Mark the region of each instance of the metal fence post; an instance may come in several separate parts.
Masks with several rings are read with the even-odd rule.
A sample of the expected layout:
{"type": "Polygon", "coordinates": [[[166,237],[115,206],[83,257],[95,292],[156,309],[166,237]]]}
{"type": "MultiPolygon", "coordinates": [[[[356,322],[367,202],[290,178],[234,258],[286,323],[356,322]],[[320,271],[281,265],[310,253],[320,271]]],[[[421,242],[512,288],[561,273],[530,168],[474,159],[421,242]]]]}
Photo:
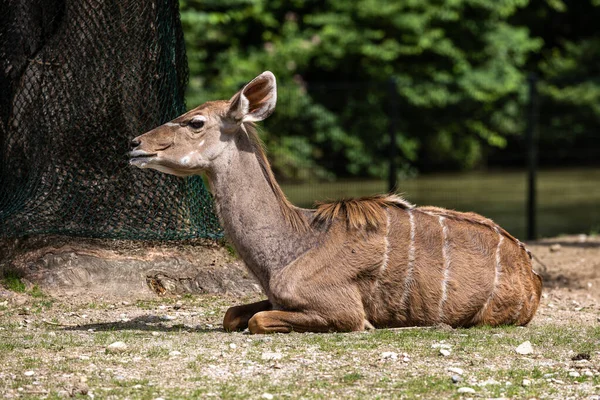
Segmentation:
{"type": "Polygon", "coordinates": [[[398,94],[394,77],[390,77],[388,81],[388,104],[389,108],[388,112],[389,124],[388,128],[389,132],[389,154],[388,189],[390,193],[395,191],[397,187],[397,168],[396,164],[397,150],[396,136],[397,114],[397,109],[398,103],[397,98],[398,94]]]}
{"type": "Polygon", "coordinates": [[[530,73],[528,76],[528,89],[529,95],[528,101],[527,118],[526,141],[528,153],[528,175],[526,216],[527,220],[527,240],[535,240],[537,237],[537,223],[536,219],[537,211],[537,203],[536,188],[538,160],[537,125],[539,116],[538,111],[538,97],[537,86],[538,78],[536,74],[530,73]]]}

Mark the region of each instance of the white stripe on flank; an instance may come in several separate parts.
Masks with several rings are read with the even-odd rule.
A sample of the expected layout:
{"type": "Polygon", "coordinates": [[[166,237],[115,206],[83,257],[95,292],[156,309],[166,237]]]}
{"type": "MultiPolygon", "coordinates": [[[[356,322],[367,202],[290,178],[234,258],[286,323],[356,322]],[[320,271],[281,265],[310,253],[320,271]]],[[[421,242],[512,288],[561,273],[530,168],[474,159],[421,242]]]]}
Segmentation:
{"type": "Polygon", "coordinates": [[[409,216],[410,228],[410,241],[408,253],[408,259],[407,272],[404,284],[404,288],[402,297],[401,302],[402,307],[407,307],[407,304],[409,296],[409,291],[411,286],[413,282],[413,275],[415,256],[415,242],[416,230],[413,212],[412,209],[407,210],[409,216]]]}
{"type": "Polygon", "coordinates": [[[442,228],[443,240],[442,248],[443,262],[443,274],[442,289],[442,293],[439,305],[438,318],[439,322],[443,322],[444,318],[443,307],[447,299],[447,287],[449,279],[449,273],[450,261],[449,257],[448,230],[447,226],[444,222],[445,218],[443,216],[439,216],[439,223],[442,228]]]}
{"type": "Polygon", "coordinates": [[[386,231],[384,239],[384,243],[385,247],[384,252],[383,259],[381,267],[381,272],[385,271],[387,267],[389,256],[389,239],[388,239],[390,227],[390,221],[389,212],[387,208],[385,209],[386,215],[386,231]]]}
{"type": "Polygon", "coordinates": [[[495,257],[496,264],[495,265],[495,276],[492,289],[488,298],[486,302],[480,311],[480,315],[482,315],[488,307],[492,300],[499,283],[501,272],[502,274],[502,268],[500,252],[501,246],[504,240],[504,236],[501,233],[497,227],[494,228],[498,235],[499,239],[496,250],[495,257]]]}

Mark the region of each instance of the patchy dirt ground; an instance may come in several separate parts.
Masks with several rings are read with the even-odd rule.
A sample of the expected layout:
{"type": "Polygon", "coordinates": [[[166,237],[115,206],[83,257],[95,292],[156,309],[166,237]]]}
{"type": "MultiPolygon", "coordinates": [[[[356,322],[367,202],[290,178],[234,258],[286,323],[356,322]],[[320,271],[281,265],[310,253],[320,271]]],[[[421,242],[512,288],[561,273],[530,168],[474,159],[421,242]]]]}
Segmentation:
{"type": "MultiPolygon", "coordinates": [[[[0,395],[4,398],[111,398],[115,399],[222,398],[227,399],[318,398],[511,398],[600,399],[600,237],[574,236],[541,241],[527,245],[545,266],[536,263],[535,268],[544,275],[545,287],[542,302],[537,315],[528,327],[512,327],[460,329],[427,328],[382,330],[343,334],[300,334],[259,336],[222,332],[221,321],[227,306],[261,298],[252,287],[237,284],[248,278],[236,270],[228,275],[234,283],[214,289],[230,293],[217,294],[204,292],[159,295],[135,292],[125,297],[103,296],[101,290],[49,293],[31,285],[22,293],[0,288],[0,395]],[[519,354],[515,349],[525,342],[531,342],[531,353],[519,354]]],[[[214,271],[231,264],[217,262],[214,271]]],[[[149,256],[150,250],[139,249],[141,255],[149,256]]]]}

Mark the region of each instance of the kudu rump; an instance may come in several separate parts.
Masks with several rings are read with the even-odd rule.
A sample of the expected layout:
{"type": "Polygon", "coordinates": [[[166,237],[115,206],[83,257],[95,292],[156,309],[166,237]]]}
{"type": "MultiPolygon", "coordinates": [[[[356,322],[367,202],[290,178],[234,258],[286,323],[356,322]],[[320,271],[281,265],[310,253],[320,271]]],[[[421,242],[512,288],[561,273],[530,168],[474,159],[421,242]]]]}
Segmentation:
{"type": "Polygon", "coordinates": [[[314,210],[295,207],[288,201],[275,180],[254,125],[269,116],[276,107],[276,77],[270,72],[264,72],[246,85],[228,101],[208,102],[163,125],[132,140],[131,164],[179,176],[205,173],[215,200],[217,212],[228,236],[249,269],[261,284],[268,300],[229,308],[222,323],[226,330],[248,329],[253,333],[304,331],[351,331],[369,328],[445,324],[455,327],[488,324],[527,324],[532,318],[539,304],[542,286],[541,279],[532,269],[530,255],[520,242],[490,220],[473,213],[463,213],[432,207],[415,207],[396,195],[383,195],[321,204],[314,210]]]}

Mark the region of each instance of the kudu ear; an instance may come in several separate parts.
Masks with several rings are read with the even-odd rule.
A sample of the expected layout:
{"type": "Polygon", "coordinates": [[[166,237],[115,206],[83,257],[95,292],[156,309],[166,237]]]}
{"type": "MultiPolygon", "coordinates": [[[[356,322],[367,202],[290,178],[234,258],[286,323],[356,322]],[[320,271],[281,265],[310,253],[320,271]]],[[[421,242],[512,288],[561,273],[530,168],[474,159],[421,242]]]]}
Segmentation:
{"type": "Polygon", "coordinates": [[[228,116],[238,121],[246,122],[261,121],[271,115],[275,108],[277,99],[276,78],[270,71],[265,71],[247,84],[237,93],[230,99],[230,107],[228,111],[228,116]]]}

